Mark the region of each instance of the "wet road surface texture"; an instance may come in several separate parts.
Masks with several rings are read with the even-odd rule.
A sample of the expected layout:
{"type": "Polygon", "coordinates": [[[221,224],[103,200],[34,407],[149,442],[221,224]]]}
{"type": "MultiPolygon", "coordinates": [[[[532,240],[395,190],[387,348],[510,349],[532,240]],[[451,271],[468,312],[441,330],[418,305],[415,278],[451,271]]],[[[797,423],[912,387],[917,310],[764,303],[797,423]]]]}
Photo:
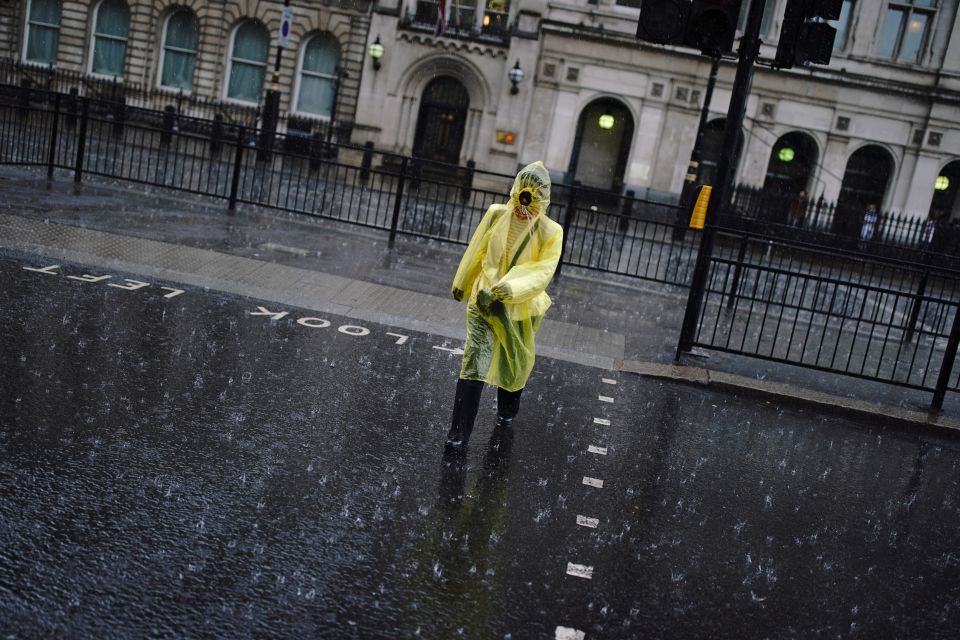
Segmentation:
{"type": "Polygon", "coordinates": [[[488,388],[467,455],[445,456],[443,446],[459,364],[458,345],[435,337],[207,291],[101,272],[8,252],[0,257],[0,627],[3,637],[448,638],[626,638],[953,638],[960,623],[960,441],[949,434],[906,430],[539,358],[512,434],[493,432],[495,394],[488,388]]]}

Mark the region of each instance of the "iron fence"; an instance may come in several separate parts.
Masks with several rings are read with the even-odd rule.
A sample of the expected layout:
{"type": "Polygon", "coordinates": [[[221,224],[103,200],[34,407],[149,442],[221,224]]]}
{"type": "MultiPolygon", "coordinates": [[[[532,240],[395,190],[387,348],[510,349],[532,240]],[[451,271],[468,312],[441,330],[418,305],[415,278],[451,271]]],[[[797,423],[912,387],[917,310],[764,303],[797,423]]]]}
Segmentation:
{"type": "MultiPolygon", "coordinates": [[[[792,263],[757,262],[754,257],[767,248],[770,238],[743,235],[736,231],[717,230],[718,236],[736,239],[738,246],[749,245],[735,255],[720,250],[707,258],[707,277],[701,305],[693,329],[692,345],[700,347],[920,390],[934,392],[933,408],[941,409],[946,391],[960,391],[958,372],[952,371],[960,335],[960,282],[955,273],[904,263],[868,264],[858,271],[836,270],[836,264],[819,271],[799,269],[792,263]]],[[[818,253],[814,248],[791,247],[791,253],[818,253]]],[[[803,264],[821,263],[822,256],[812,255],[803,264]]]]}
{"type": "MultiPolygon", "coordinates": [[[[393,241],[400,234],[465,244],[489,205],[504,200],[514,176],[440,164],[313,137],[275,135],[266,140],[260,131],[237,124],[145,110],[140,118],[118,118],[107,101],[44,92],[25,100],[0,100],[0,163],[20,165],[70,170],[78,183],[86,173],[222,198],[232,210],[240,203],[270,207],[384,230],[393,241]]],[[[938,407],[947,391],[960,391],[960,372],[951,371],[960,334],[960,275],[927,251],[916,263],[841,247],[770,233],[769,225],[715,228],[702,304],[696,312],[693,345],[933,392],[938,407]]],[[[689,230],[677,206],[558,183],[552,193],[551,215],[566,229],[562,264],[681,286],[690,286],[702,234],[689,230]]]]}

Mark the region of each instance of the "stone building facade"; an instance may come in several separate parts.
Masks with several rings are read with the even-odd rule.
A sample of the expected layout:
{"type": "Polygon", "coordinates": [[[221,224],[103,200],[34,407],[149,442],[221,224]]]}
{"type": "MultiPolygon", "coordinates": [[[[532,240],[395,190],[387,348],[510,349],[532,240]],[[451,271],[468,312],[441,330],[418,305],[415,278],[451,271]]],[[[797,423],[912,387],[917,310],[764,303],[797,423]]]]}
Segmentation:
{"type": "MultiPolygon", "coordinates": [[[[462,163],[473,159],[479,167],[508,172],[529,161],[543,158],[555,175],[605,189],[665,194],[679,192],[695,137],[710,61],[693,51],[636,42],[639,0],[451,0],[446,32],[435,36],[437,0],[379,0],[373,14],[368,40],[379,39],[385,50],[380,71],[364,73],[355,136],[373,141],[378,147],[462,163]],[[525,73],[514,94],[509,73],[517,65],[525,73]]],[[[829,66],[777,71],[758,66],[744,126],[744,152],[736,174],[739,182],[861,206],[871,204],[925,218],[932,209],[960,217],[960,22],[956,0],[845,0],[833,61],[829,66]]],[[[707,175],[721,150],[717,145],[732,86],[735,60],[722,63],[707,130],[707,175]]],[[[762,58],[773,59],[786,0],[768,0],[764,21],[762,58]]]]}
{"type": "MultiPolygon", "coordinates": [[[[508,173],[531,160],[544,159],[557,179],[574,180],[599,189],[668,198],[679,192],[696,133],[710,62],[691,50],[638,43],[635,38],[639,0],[447,0],[446,29],[437,34],[439,0],[293,1],[293,27],[280,71],[281,110],[306,122],[347,121],[355,143],[373,142],[377,148],[508,173]],[[376,42],[384,49],[378,61],[367,53],[376,42]]],[[[740,183],[862,208],[868,204],[925,218],[930,213],[960,217],[960,25],[957,0],[845,0],[831,65],[780,71],[758,66],[744,126],[744,147],[736,178],[740,183]]],[[[0,56],[28,65],[104,78],[172,94],[181,92],[238,106],[257,107],[270,84],[284,3],[252,0],[12,0],[0,4],[0,56]]],[[[705,179],[712,179],[736,64],[732,59],[722,61],[706,132],[705,179]]],[[[761,58],[773,58],[787,0],[767,0],[761,58]]]]}
{"type": "MultiPolygon", "coordinates": [[[[177,94],[254,110],[261,107],[264,93],[271,87],[284,3],[247,0],[16,0],[0,4],[0,56],[29,68],[49,69],[58,74],[77,74],[161,94],[177,94]]],[[[282,55],[278,86],[281,93],[281,111],[302,120],[326,121],[332,116],[349,123],[355,113],[362,73],[371,2],[357,1],[295,1],[290,3],[293,13],[288,45],[282,55]]]]}

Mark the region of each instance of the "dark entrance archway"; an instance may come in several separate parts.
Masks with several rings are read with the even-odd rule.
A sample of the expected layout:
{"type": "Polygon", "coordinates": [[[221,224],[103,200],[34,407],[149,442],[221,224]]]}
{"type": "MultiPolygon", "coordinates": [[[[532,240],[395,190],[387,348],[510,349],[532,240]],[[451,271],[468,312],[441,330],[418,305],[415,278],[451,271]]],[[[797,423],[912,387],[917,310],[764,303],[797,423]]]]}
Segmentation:
{"type": "Polygon", "coordinates": [[[634,131],[634,124],[632,116],[624,104],[616,100],[605,98],[594,101],[585,107],[579,118],[569,170],[571,176],[585,186],[619,193],[623,188],[625,171],[634,131]]]}
{"type": "Polygon", "coordinates": [[[424,90],[418,114],[413,150],[413,155],[424,159],[454,164],[458,164],[462,147],[469,104],[469,96],[463,84],[451,77],[441,76],[431,81],[424,90]]]}
{"type": "Polygon", "coordinates": [[[879,211],[882,207],[893,169],[893,159],[888,151],[878,145],[868,145],[857,150],[848,161],[844,175],[834,217],[834,232],[855,237],[859,235],[864,213],[871,204],[879,211]]]}
{"type": "Polygon", "coordinates": [[[764,192],[775,196],[793,199],[802,191],[809,192],[810,179],[818,159],[818,148],[813,138],[804,132],[794,131],[781,136],[772,148],[764,183],[764,192]]]}
{"type": "Polygon", "coordinates": [[[932,219],[946,221],[960,219],[960,161],[953,161],[945,166],[939,173],[935,185],[934,193],[929,214],[932,219]]]}

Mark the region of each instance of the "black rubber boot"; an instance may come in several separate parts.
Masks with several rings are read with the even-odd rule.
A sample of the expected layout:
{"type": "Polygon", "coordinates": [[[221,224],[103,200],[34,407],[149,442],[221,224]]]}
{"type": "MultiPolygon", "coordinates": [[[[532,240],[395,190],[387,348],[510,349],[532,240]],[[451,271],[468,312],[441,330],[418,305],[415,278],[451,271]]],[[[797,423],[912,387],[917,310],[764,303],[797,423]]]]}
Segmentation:
{"type": "Polygon", "coordinates": [[[460,447],[467,444],[474,425],[483,389],[483,381],[458,379],[456,390],[452,420],[452,425],[447,436],[447,445],[453,447],[460,447]]]}
{"type": "Polygon", "coordinates": [[[520,400],[523,389],[513,392],[498,388],[498,397],[497,418],[496,427],[501,428],[510,427],[519,410],[520,404],[520,400]]]}

